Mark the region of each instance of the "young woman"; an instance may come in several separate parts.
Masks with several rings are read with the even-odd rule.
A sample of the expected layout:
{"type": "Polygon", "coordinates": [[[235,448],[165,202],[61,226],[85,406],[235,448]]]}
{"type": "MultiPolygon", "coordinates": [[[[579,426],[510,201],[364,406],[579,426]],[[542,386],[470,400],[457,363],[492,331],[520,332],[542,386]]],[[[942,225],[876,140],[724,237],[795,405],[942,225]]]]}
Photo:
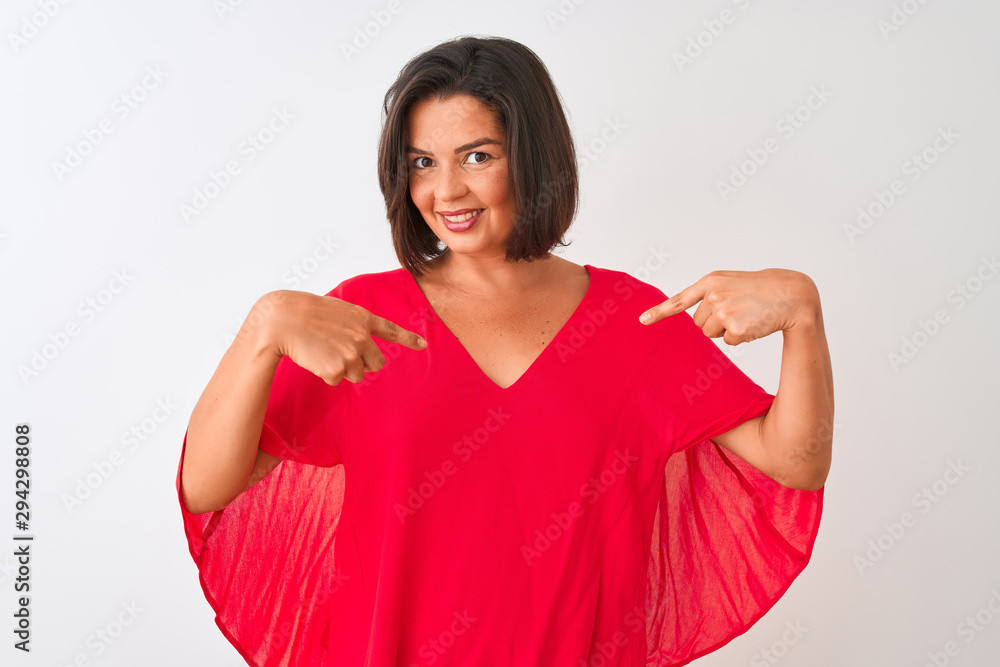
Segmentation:
{"type": "Polygon", "coordinates": [[[818,293],[810,278],[795,271],[713,272],[671,297],[621,271],[570,262],[552,254],[576,215],[578,194],[575,150],[559,97],[545,67],[531,50],[505,38],[466,38],[446,42],[410,60],[386,95],[378,174],[401,269],[350,277],[324,296],[285,290],[267,293],[256,303],[193,411],[182,448],[176,483],[187,537],[218,626],[252,666],[299,665],[682,665],[731,641],[768,611],[808,562],[817,533],[831,449],[832,380],[818,293]],[[721,353],[710,336],[734,345],[780,331],[784,341],[778,393],[767,394],[721,353]]]}

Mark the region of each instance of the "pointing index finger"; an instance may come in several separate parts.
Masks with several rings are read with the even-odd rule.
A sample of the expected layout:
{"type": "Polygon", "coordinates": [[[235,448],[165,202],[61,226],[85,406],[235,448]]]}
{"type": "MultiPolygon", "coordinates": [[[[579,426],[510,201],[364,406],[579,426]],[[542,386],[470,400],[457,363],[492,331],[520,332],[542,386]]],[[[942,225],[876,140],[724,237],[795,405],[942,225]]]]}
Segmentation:
{"type": "Polygon", "coordinates": [[[667,306],[670,310],[669,314],[675,314],[682,311],[687,310],[701,301],[704,297],[706,292],[706,287],[701,279],[695,283],[685,288],[670,298],[667,306]]]}
{"type": "Polygon", "coordinates": [[[669,297],[667,302],[665,302],[661,308],[660,313],[664,316],[672,315],[685,310],[690,307],[687,303],[688,292],[691,288],[690,286],[669,297]]]}
{"type": "Polygon", "coordinates": [[[640,322],[646,325],[686,310],[695,304],[703,298],[705,290],[701,280],[677,292],[666,301],[644,312],[640,317],[640,322]]]}
{"type": "Polygon", "coordinates": [[[374,319],[371,329],[373,335],[388,341],[397,342],[412,349],[418,350],[426,348],[426,341],[417,334],[401,327],[395,323],[373,314],[374,319]]]}

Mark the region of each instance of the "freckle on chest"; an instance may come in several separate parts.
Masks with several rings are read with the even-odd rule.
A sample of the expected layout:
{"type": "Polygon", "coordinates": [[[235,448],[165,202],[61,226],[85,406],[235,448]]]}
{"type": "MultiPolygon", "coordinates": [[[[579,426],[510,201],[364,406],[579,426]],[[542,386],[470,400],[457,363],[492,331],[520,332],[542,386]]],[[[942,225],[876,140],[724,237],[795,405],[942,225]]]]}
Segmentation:
{"type": "Polygon", "coordinates": [[[514,297],[487,298],[456,294],[432,279],[420,285],[435,314],[457,343],[487,377],[504,389],[518,381],[546,351],[548,347],[580,306],[589,288],[590,276],[583,276],[586,280],[565,278],[548,280],[544,288],[514,297]]]}
{"type": "Polygon", "coordinates": [[[556,333],[551,313],[536,306],[527,305],[516,309],[494,309],[475,311],[467,309],[446,309],[439,314],[446,322],[453,334],[467,347],[471,345],[481,349],[488,347],[495,350],[497,354],[517,354],[520,350],[543,349],[556,333]]]}
{"type": "Polygon", "coordinates": [[[558,305],[565,309],[568,302],[548,303],[534,303],[475,309],[466,305],[435,306],[436,312],[469,355],[486,375],[502,386],[508,386],[518,379],[533,363],[555,336],[558,330],[556,323],[568,319],[572,311],[553,313],[552,308],[558,305]]]}

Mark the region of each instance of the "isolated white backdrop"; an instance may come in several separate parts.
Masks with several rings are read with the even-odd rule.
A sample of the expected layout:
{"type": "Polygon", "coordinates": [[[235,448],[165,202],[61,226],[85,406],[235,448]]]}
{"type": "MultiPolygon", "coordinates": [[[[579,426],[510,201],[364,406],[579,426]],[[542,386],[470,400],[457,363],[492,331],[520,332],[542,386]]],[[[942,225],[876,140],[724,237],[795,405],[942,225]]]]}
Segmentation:
{"type": "MultiPolygon", "coordinates": [[[[672,294],[712,270],[786,267],[810,274],[820,288],[836,381],[836,447],[819,538],[810,565],[765,619],[698,665],[771,664],[760,651],[775,648],[783,665],[923,665],[953,642],[949,665],[992,665],[1000,651],[1000,620],[987,604],[1000,587],[996,334],[1000,285],[990,267],[1000,249],[998,198],[1000,10],[995,2],[724,0],[661,3],[596,0],[529,2],[245,0],[158,3],[9,1],[2,9],[0,137],[2,336],[0,465],[0,603],[3,664],[60,665],[243,665],[216,626],[185,543],[174,484],[182,438],[191,410],[252,303],[266,291],[292,288],[323,294],[348,276],[397,268],[374,167],[382,96],[407,58],[446,39],[467,34],[507,36],[532,47],[549,67],[564,100],[583,160],[582,210],[561,253],[575,262],[628,271],[672,294]],[[13,650],[14,428],[18,422],[32,426],[32,653],[13,650]],[[181,213],[231,160],[240,172],[188,221],[181,213]],[[95,638],[117,618],[124,603],[138,606],[137,618],[109,646],[95,638]],[[93,489],[79,487],[118,450],[117,467],[93,489]],[[85,153],[101,126],[112,131],[66,171],[67,152],[85,153]],[[881,215],[849,235],[861,206],[881,215]],[[788,622],[808,629],[794,644],[782,642],[788,622]],[[271,137],[265,131],[277,111],[291,118],[271,137]],[[274,140],[257,150],[245,143],[250,135],[274,140]],[[45,367],[25,376],[37,351],[45,367]],[[364,47],[349,56],[342,45],[356,41],[364,47]],[[909,511],[911,525],[890,530],[909,511]],[[945,476],[958,461],[969,471],[945,476]],[[718,183],[740,184],[723,196],[718,183]]],[[[724,351],[768,391],[776,392],[782,341],[778,335],[724,351]]]]}

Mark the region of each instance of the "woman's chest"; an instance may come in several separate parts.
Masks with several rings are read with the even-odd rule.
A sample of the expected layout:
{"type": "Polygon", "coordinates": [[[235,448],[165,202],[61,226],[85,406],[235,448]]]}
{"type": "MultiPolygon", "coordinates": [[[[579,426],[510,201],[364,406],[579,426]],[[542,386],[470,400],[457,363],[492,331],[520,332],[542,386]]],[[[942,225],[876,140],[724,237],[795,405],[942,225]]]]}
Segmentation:
{"type": "Polygon", "coordinates": [[[476,366],[484,376],[501,388],[508,388],[526,374],[571,319],[583,296],[574,293],[552,291],[517,300],[495,300],[479,299],[474,302],[455,298],[429,288],[428,300],[437,316],[438,323],[476,366]]]}
{"type": "Polygon", "coordinates": [[[440,318],[459,345],[487,378],[502,388],[510,387],[528,370],[551,342],[568,315],[526,303],[522,308],[493,307],[476,310],[453,308],[443,308],[438,311],[440,318]]]}

